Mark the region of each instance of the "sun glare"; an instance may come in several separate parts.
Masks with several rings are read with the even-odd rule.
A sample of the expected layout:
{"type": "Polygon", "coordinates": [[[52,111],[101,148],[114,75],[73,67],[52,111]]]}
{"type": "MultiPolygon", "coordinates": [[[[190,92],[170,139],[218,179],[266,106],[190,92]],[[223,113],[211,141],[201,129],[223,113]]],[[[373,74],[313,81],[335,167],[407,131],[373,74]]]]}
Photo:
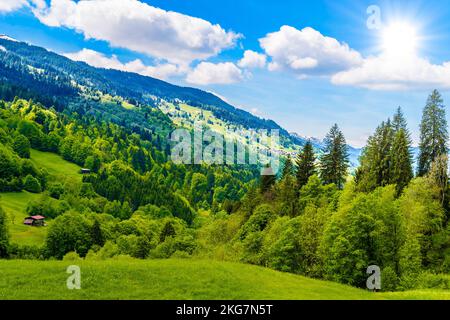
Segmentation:
{"type": "Polygon", "coordinates": [[[383,36],[383,48],[384,52],[390,55],[400,57],[411,55],[414,55],[416,52],[418,44],[418,39],[417,34],[415,28],[411,24],[403,22],[397,22],[391,24],[384,28],[382,38],[383,36]]]}

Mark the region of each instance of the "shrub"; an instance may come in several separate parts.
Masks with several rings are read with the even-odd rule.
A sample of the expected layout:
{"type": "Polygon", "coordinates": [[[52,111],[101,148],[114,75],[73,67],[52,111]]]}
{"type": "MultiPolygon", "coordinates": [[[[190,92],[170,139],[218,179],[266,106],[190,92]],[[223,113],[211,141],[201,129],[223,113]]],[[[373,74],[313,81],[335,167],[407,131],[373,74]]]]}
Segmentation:
{"type": "Polygon", "coordinates": [[[78,261],[82,260],[79,255],[75,252],[71,252],[67,253],[63,258],[63,261],[78,261]]]}
{"type": "Polygon", "coordinates": [[[417,283],[418,283],[417,288],[424,289],[436,289],[449,290],[450,288],[450,276],[448,275],[440,274],[436,274],[424,273],[419,276],[417,283]]]}
{"type": "Polygon", "coordinates": [[[60,183],[55,183],[51,185],[50,185],[49,189],[48,189],[50,197],[54,198],[55,199],[60,199],[61,196],[64,192],[64,188],[62,184],[60,183]]]}
{"type": "Polygon", "coordinates": [[[399,284],[399,280],[398,276],[392,267],[388,266],[389,267],[385,267],[382,271],[381,278],[381,282],[382,290],[388,292],[396,291],[397,288],[399,284]]]}
{"type": "Polygon", "coordinates": [[[20,134],[15,137],[15,138],[12,145],[14,151],[22,158],[30,158],[30,150],[31,146],[30,142],[26,136],[20,134]]]}
{"type": "Polygon", "coordinates": [[[179,235],[175,237],[169,237],[162,243],[158,245],[155,249],[150,252],[150,257],[155,258],[164,259],[169,258],[176,252],[184,252],[189,255],[192,255],[197,245],[195,240],[193,236],[189,234],[182,234],[184,235],[179,235]]]}
{"type": "Polygon", "coordinates": [[[41,260],[44,258],[43,255],[43,248],[35,245],[19,245],[14,243],[10,245],[9,252],[9,257],[12,259],[37,260],[41,260]]]}
{"type": "Polygon", "coordinates": [[[28,175],[25,177],[24,184],[24,189],[32,193],[39,193],[42,191],[41,186],[41,185],[37,179],[30,175],[28,175]]]}
{"type": "Polygon", "coordinates": [[[272,210],[271,206],[264,204],[256,208],[254,213],[249,219],[242,227],[239,233],[239,238],[242,240],[246,238],[250,233],[259,231],[263,231],[268,225],[275,217],[275,215],[272,210]]]}

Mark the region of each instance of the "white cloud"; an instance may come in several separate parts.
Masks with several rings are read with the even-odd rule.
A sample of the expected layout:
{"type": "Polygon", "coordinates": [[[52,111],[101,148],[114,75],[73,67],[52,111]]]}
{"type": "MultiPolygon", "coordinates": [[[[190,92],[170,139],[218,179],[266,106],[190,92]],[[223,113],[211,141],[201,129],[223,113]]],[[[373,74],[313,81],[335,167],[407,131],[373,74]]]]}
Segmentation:
{"type": "Polygon", "coordinates": [[[246,50],[242,59],[238,62],[238,66],[242,68],[263,68],[266,66],[266,62],[267,58],[266,55],[250,50],[246,50]]]}
{"type": "Polygon", "coordinates": [[[126,48],[177,64],[185,64],[197,60],[203,60],[217,55],[224,50],[235,46],[236,41],[242,36],[231,31],[226,31],[219,24],[214,25],[205,20],[153,7],[137,0],[82,0],[77,2],[69,0],[52,0],[49,8],[33,10],[37,18],[43,23],[49,26],[71,28],[84,35],[86,39],[94,39],[107,41],[114,47],[126,48]]]}
{"type": "Polygon", "coordinates": [[[233,63],[229,62],[216,64],[208,62],[201,62],[193,71],[189,73],[186,79],[188,83],[200,85],[217,84],[229,84],[241,81],[244,79],[244,75],[242,71],[233,63]]]}
{"type": "Polygon", "coordinates": [[[114,54],[110,59],[103,54],[99,52],[93,50],[87,49],[82,49],[81,51],[77,52],[70,53],[66,53],[63,55],[72,60],[77,61],[81,61],[85,62],[90,65],[95,67],[111,69],[122,69],[123,65],[117,58],[114,54]]]}
{"type": "Polygon", "coordinates": [[[74,53],[66,53],[65,56],[75,61],[82,61],[92,66],[102,68],[119,70],[137,73],[142,75],[149,76],[164,80],[172,76],[179,75],[186,73],[187,69],[179,66],[167,63],[154,66],[147,66],[139,59],[134,60],[127,63],[122,63],[115,55],[108,57],[101,53],[90,49],[85,49],[74,53]]]}
{"type": "Polygon", "coordinates": [[[0,13],[5,12],[11,12],[19,9],[28,4],[26,0],[1,0],[0,3],[0,13]]]}
{"type": "Polygon", "coordinates": [[[278,71],[287,70],[303,77],[306,75],[330,75],[335,73],[361,64],[363,60],[360,54],[356,51],[352,49],[346,44],[340,42],[333,38],[325,36],[312,28],[308,27],[301,30],[288,26],[282,26],[279,31],[267,34],[264,38],[260,39],[260,44],[267,54],[272,60],[269,66],[269,71],[278,71]]]}
{"type": "Polygon", "coordinates": [[[340,85],[347,85],[361,87],[374,90],[402,90],[415,89],[450,88],[450,62],[446,62],[440,65],[433,64],[426,60],[415,55],[405,56],[394,58],[386,54],[367,58],[361,66],[337,73],[331,78],[333,84],[340,85]]]}
{"type": "Polygon", "coordinates": [[[424,58],[420,57],[413,53],[406,53],[399,55],[391,54],[387,52],[374,56],[363,58],[360,53],[352,49],[346,44],[332,38],[324,36],[316,30],[308,27],[300,30],[284,25],[278,32],[270,33],[260,40],[260,44],[272,61],[267,65],[270,71],[289,71],[295,73],[299,79],[304,79],[310,76],[330,76],[332,84],[359,87],[374,90],[406,90],[440,88],[445,89],[450,89],[450,61],[439,64],[434,64],[424,58]]]}

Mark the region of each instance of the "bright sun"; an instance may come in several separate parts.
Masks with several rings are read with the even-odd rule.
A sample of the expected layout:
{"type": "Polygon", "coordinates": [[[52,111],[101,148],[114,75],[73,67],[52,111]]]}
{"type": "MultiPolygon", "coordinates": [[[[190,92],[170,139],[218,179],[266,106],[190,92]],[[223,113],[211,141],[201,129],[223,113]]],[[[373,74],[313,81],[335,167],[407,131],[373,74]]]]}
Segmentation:
{"type": "Polygon", "coordinates": [[[417,34],[415,28],[411,25],[407,23],[403,22],[397,22],[389,25],[383,29],[383,48],[384,52],[390,55],[400,57],[402,56],[415,54],[417,49],[418,43],[418,39],[417,34]]]}

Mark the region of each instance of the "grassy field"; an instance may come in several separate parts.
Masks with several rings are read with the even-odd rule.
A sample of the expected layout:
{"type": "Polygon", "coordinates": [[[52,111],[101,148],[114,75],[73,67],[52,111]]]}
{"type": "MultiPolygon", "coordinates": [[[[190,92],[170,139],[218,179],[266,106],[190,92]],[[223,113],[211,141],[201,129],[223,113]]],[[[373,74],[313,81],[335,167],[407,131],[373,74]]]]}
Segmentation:
{"type": "Polygon", "coordinates": [[[68,179],[74,179],[81,182],[82,176],[79,172],[81,168],[77,165],[72,163],[65,160],[60,156],[56,154],[47,152],[43,152],[35,150],[31,150],[31,159],[34,164],[39,168],[45,168],[49,174],[53,176],[54,180],[58,181],[62,183],[68,179]]]}
{"type": "Polygon", "coordinates": [[[334,283],[316,280],[250,265],[213,261],[185,260],[149,260],[143,261],[131,259],[124,260],[96,261],[0,261],[0,299],[147,299],[151,300],[188,299],[244,299],[286,299],[291,300],[332,299],[344,300],[355,299],[359,300],[376,299],[450,299],[450,292],[430,291],[422,291],[387,294],[370,292],[334,283]],[[66,270],[72,263],[81,267],[81,290],[68,290],[66,286],[67,275],[66,270]]]}
{"type": "Polygon", "coordinates": [[[23,225],[23,221],[26,216],[26,208],[29,201],[39,198],[39,195],[30,193],[24,191],[19,193],[0,193],[0,204],[11,219],[9,226],[9,230],[11,237],[11,241],[14,243],[18,243],[27,245],[31,245],[35,244],[39,245],[43,244],[46,233],[46,227],[32,227],[23,225]]]}
{"type": "MultiPolygon", "coordinates": [[[[41,228],[32,227],[23,225],[23,219],[27,216],[26,211],[27,204],[31,201],[37,199],[40,195],[23,191],[16,193],[0,193],[0,204],[12,220],[9,228],[12,242],[21,244],[30,245],[34,244],[39,245],[43,244],[45,237],[47,228],[43,227],[41,228]]],[[[51,153],[31,150],[31,161],[39,168],[45,168],[52,177],[51,180],[63,183],[68,179],[72,179],[77,181],[81,181],[80,167],[63,159],[58,155],[51,153]]],[[[47,223],[51,223],[49,220],[47,223]]]]}

